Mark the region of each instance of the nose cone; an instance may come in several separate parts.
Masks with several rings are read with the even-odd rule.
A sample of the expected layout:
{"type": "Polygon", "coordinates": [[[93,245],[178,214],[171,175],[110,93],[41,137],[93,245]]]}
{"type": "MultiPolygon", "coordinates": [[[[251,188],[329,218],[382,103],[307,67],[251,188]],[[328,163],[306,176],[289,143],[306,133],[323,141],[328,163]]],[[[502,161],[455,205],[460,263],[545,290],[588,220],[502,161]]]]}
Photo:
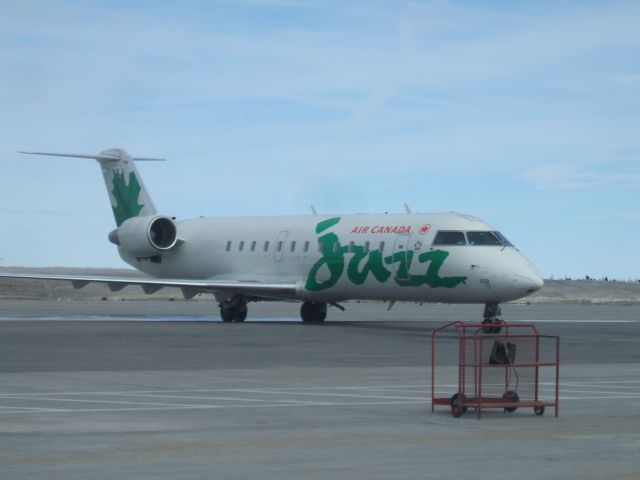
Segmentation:
{"type": "Polygon", "coordinates": [[[545,283],[534,266],[524,255],[520,254],[519,257],[514,266],[513,279],[514,284],[518,291],[523,297],[534,293],[542,288],[545,283]]]}
{"type": "Polygon", "coordinates": [[[541,289],[544,282],[534,265],[519,251],[512,247],[495,248],[469,247],[468,252],[473,255],[468,283],[470,291],[475,294],[478,301],[499,303],[509,301],[517,300],[532,294],[541,289]]]}
{"type": "Polygon", "coordinates": [[[529,269],[529,271],[514,274],[514,282],[516,285],[518,290],[523,292],[524,295],[529,295],[534,293],[542,288],[544,284],[543,280],[537,272],[533,269],[529,269]]]}

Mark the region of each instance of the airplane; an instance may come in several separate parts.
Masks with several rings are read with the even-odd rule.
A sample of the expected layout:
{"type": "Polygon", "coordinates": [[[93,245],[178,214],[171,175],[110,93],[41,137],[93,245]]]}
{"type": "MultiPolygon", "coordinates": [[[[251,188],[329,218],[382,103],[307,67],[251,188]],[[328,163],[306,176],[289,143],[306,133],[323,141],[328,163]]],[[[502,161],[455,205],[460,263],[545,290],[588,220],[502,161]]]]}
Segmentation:
{"type": "Polygon", "coordinates": [[[108,240],[117,246],[120,257],[131,266],[149,276],[145,278],[33,274],[2,272],[0,277],[70,281],[76,289],[93,282],[105,284],[114,292],[130,285],[140,285],[145,293],[151,294],[165,287],[179,287],[187,300],[200,293],[214,294],[223,322],[244,322],[249,302],[282,300],[302,302],[299,315],[304,323],[317,323],[325,321],[328,304],[343,310],[342,302],[357,299],[389,302],[389,309],[398,301],[484,304],[483,322],[491,332],[499,332],[500,304],[532,294],[543,286],[543,281],[531,262],[499,232],[477,217],[458,213],[412,213],[408,206],[404,214],[369,214],[319,215],[315,212],[305,216],[241,217],[197,218],[182,220],[158,213],[135,165],[137,161],[164,160],[133,157],[123,149],[112,148],[95,155],[42,152],[18,152],[26,154],[93,159],[100,164],[117,227],[108,234],[108,240]]]}

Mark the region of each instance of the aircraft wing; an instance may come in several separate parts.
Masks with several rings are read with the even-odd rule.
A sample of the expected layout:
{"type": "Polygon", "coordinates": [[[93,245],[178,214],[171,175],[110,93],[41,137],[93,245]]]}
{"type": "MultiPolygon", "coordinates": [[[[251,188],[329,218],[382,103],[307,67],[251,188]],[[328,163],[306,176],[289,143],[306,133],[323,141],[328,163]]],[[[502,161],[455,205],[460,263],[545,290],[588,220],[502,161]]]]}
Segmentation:
{"type": "Polygon", "coordinates": [[[118,291],[129,285],[136,285],[142,287],[143,291],[148,294],[154,293],[165,287],[173,287],[181,289],[185,298],[191,298],[199,293],[215,293],[220,292],[237,294],[262,299],[296,299],[296,293],[302,288],[296,283],[276,283],[252,281],[199,280],[181,279],[166,279],[139,277],[84,276],[80,275],[31,274],[21,273],[0,272],[0,278],[70,281],[74,288],[82,288],[90,283],[99,283],[106,284],[111,291],[118,291]]]}

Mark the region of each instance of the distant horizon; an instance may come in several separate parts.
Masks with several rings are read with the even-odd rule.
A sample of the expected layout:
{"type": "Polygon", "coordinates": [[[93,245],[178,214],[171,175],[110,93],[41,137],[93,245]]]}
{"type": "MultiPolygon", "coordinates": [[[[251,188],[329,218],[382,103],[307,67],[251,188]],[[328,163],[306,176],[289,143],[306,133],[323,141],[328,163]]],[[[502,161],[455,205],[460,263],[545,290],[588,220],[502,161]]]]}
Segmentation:
{"type": "MultiPolygon", "coordinates": [[[[124,270],[145,276],[145,274],[124,263],[122,266],[108,267],[82,266],[60,266],[52,265],[30,266],[10,265],[0,264],[0,270],[20,269],[37,270],[39,269],[43,271],[50,270],[95,270],[99,271],[112,270],[124,270]]],[[[640,277],[623,279],[610,277],[607,276],[598,278],[592,277],[588,275],[582,278],[568,278],[564,276],[556,276],[552,275],[549,277],[545,277],[543,281],[574,281],[611,283],[615,282],[620,283],[636,283],[640,282],[640,277]]]]}

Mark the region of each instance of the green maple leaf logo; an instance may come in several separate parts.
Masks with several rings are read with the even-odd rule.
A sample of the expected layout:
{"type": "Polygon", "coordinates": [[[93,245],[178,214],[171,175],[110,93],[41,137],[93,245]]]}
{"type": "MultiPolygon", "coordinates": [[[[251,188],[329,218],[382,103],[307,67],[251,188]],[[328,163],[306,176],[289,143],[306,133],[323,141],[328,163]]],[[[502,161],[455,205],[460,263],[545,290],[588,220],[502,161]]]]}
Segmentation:
{"type": "Polygon", "coordinates": [[[112,182],[113,188],[111,192],[117,203],[116,206],[112,206],[117,226],[119,226],[125,221],[130,218],[137,216],[144,206],[138,203],[138,200],[141,188],[136,176],[133,172],[129,172],[128,183],[125,184],[124,171],[114,171],[112,182]]]}

